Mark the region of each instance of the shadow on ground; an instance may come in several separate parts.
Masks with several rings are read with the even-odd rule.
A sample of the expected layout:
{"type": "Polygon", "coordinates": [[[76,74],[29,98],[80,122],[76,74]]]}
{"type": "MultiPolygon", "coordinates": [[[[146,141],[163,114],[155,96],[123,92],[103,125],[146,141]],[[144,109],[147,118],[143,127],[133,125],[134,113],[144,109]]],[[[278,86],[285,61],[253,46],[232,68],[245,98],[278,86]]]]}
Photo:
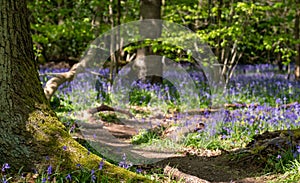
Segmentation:
{"type": "Polygon", "coordinates": [[[157,167],[163,168],[167,166],[177,168],[180,172],[191,175],[210,182],[224,182],[247,183],[256,183],[265,182],[273,178],[270,176],[266,176],[265,177],[266,173],[262,167],[262,165],[258,165],[250,159],[245,160],[237,160],[237,152],[225,152],[220,155],[208,157],[206,156],[188,155],[181,157],[174,157],[162,160],[154,165],[157,167]]]}

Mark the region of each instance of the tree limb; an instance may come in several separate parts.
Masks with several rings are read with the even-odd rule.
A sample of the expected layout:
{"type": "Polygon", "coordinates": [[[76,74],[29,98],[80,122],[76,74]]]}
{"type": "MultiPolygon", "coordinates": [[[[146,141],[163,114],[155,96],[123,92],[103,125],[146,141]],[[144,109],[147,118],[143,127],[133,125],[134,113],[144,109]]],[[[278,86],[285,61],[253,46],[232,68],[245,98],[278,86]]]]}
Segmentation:
{"type": "Polygon", "coordinates": [[[47,81],[47,82],[44,88],[44,92],[46,96],[46,97],[49,101],[53,95],[58,88],[59,86],[68,81],[70,81],[69,82],[73,80],[78,71],[78,67],[80,66],[80,63],[73,65],[73,67],[67,72],[63,73],[59,73],[55,75],[54,76],[54,77],[47,81]]]}

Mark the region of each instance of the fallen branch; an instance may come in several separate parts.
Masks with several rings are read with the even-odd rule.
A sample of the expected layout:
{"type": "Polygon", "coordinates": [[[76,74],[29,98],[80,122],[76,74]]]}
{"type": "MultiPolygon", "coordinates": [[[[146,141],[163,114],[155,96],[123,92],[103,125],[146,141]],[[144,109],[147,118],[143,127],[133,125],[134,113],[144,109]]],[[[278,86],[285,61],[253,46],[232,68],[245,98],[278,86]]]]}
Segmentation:
{"type": "Polygon", "coordinates": [[[284,104],[279,106],[279,108],[288,108],[293,107],[299,104],[298,102],[294,102],[292,103],[284,104]]]}
{"type": "Polygon", "coordinates": [[[93,115],[94,114],[98,112],[105,111],[112,111],[127,115],[128,116],[131,118],[135,118],[133,117],[135,116],[128,111],[124,110],[111,107],[104,104],[101,105],[101,106],[89,109],[88,111],[87,109],[87,112],[93,115]]]}
{"type": "Polygon", "coordinates": [[[176,179],[176,181],[183,181],[187,183],[209,183],[209,181],[202,179],[199,178],[195,176],[184,173],[180,171],[176,168],[173,168],[167,165],[164,169],[164,174],[171,177],[172,179],[176,179]]]}
{"type": "Polygon", "coordinates": [[[50,100],[54,93],[55,93],[59,86],[68,81],[70,81],[69,82],[73,80],[75,76],[78,72],[78,68],[80,65],[80,63],[74,65],[73,66],[69,71],[64,73],[58,73],[53,75],[55,76],[48,81],[47,82],[44,88],[44,92],[46,96],[47,99],[50,100]]]}
{"type": "Polygon", "coordinates": [[[228,108],[235,108],[233,109],[239,108],[243,108],[248,107],[246,108],[252,107],[256,107],[260,105],[256,103],[252,104],[237,103],[228,103],[223,105],[225,106],[223,107],[228,108]]]}
{"type": "Polygon", "coordinates": [[[94,63],[95,57],[96,57],[101,60],[101,56],[105,57],[105,55],[108,55],[106,49],[102,48],[99,47],[100,43],[99,44],[99,40],[93,42],[83,58],[79,63],[73,65],[71,69],[67,72],[54,74],[54,77],[49,80],[46,84],[44,88],[44,92],[46,96],[47,99],[50,100],[54,93],[55,93],[59,86],[68,81],[72,81],[76,75],[85,71],[87,67],[92,65],[94,63]]]}

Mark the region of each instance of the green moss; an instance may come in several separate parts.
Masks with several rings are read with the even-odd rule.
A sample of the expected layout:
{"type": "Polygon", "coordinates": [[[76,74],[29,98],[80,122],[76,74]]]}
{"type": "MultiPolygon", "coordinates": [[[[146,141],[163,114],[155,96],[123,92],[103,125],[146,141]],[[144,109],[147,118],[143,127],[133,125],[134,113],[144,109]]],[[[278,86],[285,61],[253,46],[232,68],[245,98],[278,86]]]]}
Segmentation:
{"type": "MultiPolygon", "coordinates": [[[[29,115],[28,123],[27,124],[27,128],[33,136],[38,143],[41,144],[41,148],[46,148],[46,151],[48,151],[52,166],[59,164],[62,169],[67,170],[75,170],[77,164],[81,164],[84,167],[90,169],[94,169],[98,168],[101,158],[93,154],[88,154],[88,150],[78,143],[66,132],[65,128],[56,116],[51,115],[51,113],[43,110],[37,109],[29,115]],[[67,146],[67,150],[63,151],[62,146],[67,146]]],[[[128,180],[132,182],[150,182],[152,181],[142,176],[129,171],[111,164],[105,161],[104,170],[105,174],[110,177],[119,179],[128,180]]]]}
{"type": "Polygon", "coordinates": [[[265,146],[255,146],[257,147],[251,148],[251,154],[258,154],[266,148],[265,146]]]}

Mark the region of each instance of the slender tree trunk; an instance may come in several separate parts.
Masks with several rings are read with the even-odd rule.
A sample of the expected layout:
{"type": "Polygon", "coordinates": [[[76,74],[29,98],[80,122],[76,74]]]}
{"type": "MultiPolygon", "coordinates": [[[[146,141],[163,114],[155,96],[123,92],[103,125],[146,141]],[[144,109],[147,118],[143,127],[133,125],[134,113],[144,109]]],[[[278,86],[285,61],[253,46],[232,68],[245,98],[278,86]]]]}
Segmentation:
{"type": "MultiPolygon", "coordinates": [[[[298,44],[300,43],[296,44],[296,48],[297,54],[295,60],[295,69],[294,74],[295,72],[295,78],[296,80],[300,80],[300,44],[298,44]]],[[[300,34],[299,32],[300,12],[299,6],[296,7],[298,7],[296,13],[295,22],[295,26],[294,30],[295,29],[294,33],[295,35],[295,39],[299,41],[299,35],[300,37],[299,33],[300,34]]],[[[295,3],[299,5],[300,4],[298,0],[298,3],[295,3]]]]}
{"type": "MultiPolygon", "coordinates": [[[[117,49],[116,56],[116,73],[118,73],[119,69],[119,63],[121,63],[121,53],[123,52],[122,49],[123,49],[121,44],[121,40],[120,31],[118,28],[117,32],[118,30],[116,38],[116,51],[117,49]]],[[[116,0],[118,1],[117,4],[117,25],[118,27],[121,23],[121,0],[116,0]]]]}
{"type": "MultiPolygon", "coordinates": [[[[116,46],[116,37],[112,34],[110,38],[110,66],[109,79],[111,83],[111,85],[108,86],[108,92],[111,92],[111,86],[113,81],[113,78],[115,74],[115,69],[117,64],[116,63],[116,56],[114,51],[116,46]]],[[[110,19],[111,29],[113,29],[115,24],[114,22],[113,5],[114,1],[112,0],[110,0],[109,7],[109,13],[110,19]]]]}
{"type": "Polygon", "coordinates": [[[212,5],[212,4],[211,0],[208,0],[208,24],[212,23],[211,9],[212,5]]]}
{"type": "MultiPolygon", "coordinates": [[[[151,57],[150,59],[146,56],[148,55],[152,55],[154,54],[150,45],[146,47],[138,50],[137,55],[137,59],[139,60],[136,65],[139,69],[139,73],[138,74],[141,80],[149,80],[152,84],[157,83],[161,83],[162,81],[162,71],[163,67],[162,62],[159,57],[151,57]]],[[[161,19],[161,4],[162,4],[161,0],[141,0],[140,5],[140,15],[142,20],[149,19],[161,19]]],[[[156,22],[152,21],[150,26],[142,24],[140,28],[140,35],[145,39],[155,39],[160,37],[161,33],[161,25],[158,25],[156,22]]]]}
{"type": "MultiPolygon", "coordinates": [[[[58,120],[55,114],[51,110],[40,83],[38,76],[37,68],[34,61],[33,47],[30,32],[30,28],[28,18],[28,12],[25,0],[1,0],[0,3],[0,153],[0,164],[8,163],[16,173],[22,166],[24,171],[31,171],[33,168],[38,169],[50,164],[54,167],[61,162],[61,167],[65,170],[69,168],[75,168],[78,163],[87,168],[94,168],[98,167],[100,161],[99,157],[92,154],[88,155],[88,151],[79,144],[66,132],[65,128],[58,120]],[[62,149],[63,146],[67,146],[67,150],[62,149]],[[49,156],[49,160],[45,159],[49,156]]],[[[125,179],[135,178],[141,181],[148,181],[142,177],[110,164],[106,162],[104,166],[104,172],[108,172],[113,177],[121,177],[125,179]]]]}
{"type": "MultiPolygon", "coordinates": [[[[223,0],[218,1],[219,5],[218,3],[217,19],[218,29],[220,29],[221,23],[221,16],[222,12],[223,0]]],[[[217,43],[218,45],[216,49],[216,54],[220,62],[224,61],[221,58],[221,39],[219,35],[217,38],[217,43]]]]}

